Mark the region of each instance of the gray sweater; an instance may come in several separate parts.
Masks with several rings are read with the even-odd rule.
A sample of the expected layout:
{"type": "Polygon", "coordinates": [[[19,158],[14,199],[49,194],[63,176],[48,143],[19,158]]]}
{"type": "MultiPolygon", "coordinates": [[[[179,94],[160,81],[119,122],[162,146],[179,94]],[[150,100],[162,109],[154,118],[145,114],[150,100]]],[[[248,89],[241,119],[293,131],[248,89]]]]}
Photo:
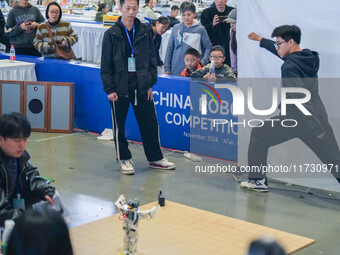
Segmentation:
{"type": "Polygon", "coordinates": [[[44,22],[44,18],[38,8],[31,5],[26,6],[28,7],[23,7],[19,6],[14,8],[9,12],[6,25],[6,28],[11,30],[8,33],[10,39],[10,43],[20,48],[33,48],[33,41],[35,37],[36,33],[36,29],[28,31],[24,31],[20,26],[21,23],[26,22],[33,22],[40,23],[44,22]]]}
{"type": "Polygon", "coordinates": [[[209,56],[212,46],[212,45],[205,28],[199,23],[196,23],[189,27],[187,27],[181,22],[175,25],[171,34],[167,48],[164,64],[165,71],[170,71],[171,75],[175,75],[179,76],[185,67],[184,59],[185,51],[190,48],[194,48],[200,52],[201,56],[201,61],[205,66],[209,61],[209,56]]]}

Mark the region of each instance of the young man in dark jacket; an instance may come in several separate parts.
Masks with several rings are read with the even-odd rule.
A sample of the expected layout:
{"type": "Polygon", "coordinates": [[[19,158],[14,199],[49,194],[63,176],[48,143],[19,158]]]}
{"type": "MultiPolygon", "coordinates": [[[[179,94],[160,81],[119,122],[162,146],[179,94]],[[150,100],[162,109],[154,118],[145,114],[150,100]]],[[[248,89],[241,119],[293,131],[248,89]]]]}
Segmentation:
{"type": "Polygon", "coordinates": [[[115,144],[116,148],[117,158],[120,162],[121,173],[130,175],[134,174],[134,170],[131,159],[132,158],[125,135],[125,122],[130,103],[133,105],[133,109],[139,126],[146,156],[151,168],[171,169],[175,169],[175,164],[168,161],[163,157],[160,146],[158,128],[158,124],[153,99],[152,86],[157,82],[157,65],[155,49],[151,32],[147,25],[140,22],[136,17],[138,10],[139,2],[136,0],[120,0],[120,8],[122,15],[114,25],[105,32],[102,47],[101,70],[101,76],[105,92],[108,94],[108,98],[111,102],[115,144]]]}
{"type": "Polygon", "coordinates": [[[46,200],[53,204],[52,196],[54,196],[55,190],[46,180],[40,177],[37,168],[32,165],[29,160],[30,156],[25,150],[27,144],[27,140],[30,135],[31,127],[26,117],[19,113],[13,113],[11,114],[4,114],[0,116],[0,225],[3,226],[5,219],[14,219],[19,215],[23,213],[25,209],[42,200],[46,200]]]}
{"type": "Polygon", "coordinates": [[[210,39],[213,46],[220,45],[225,48],[226,56],[224,63],[230,66],[229,40],[230,40],[229,36],[230,24],[225,22],[231,10],[235,9],[225,5],[229,0],[214,0],[214,6],[207,8],[202,12],[201,17],[201,23],[206,29],[210,39]]]}
{"type": "MultiPolygon", "coordinates": [[[[310,100],[302,105],[312,115],[305,115],[299,108],[292,104],[287,105],[286,115],[281,115],[270,118],[279,120],[278,123],[285,119],[294,119],[298,124],[294,127],[284,127],[280,125],[272,125],[272,121],[265,121],[264,125],[260,127],[256,127],[252,129],[248,151],[248,165],[251,167],[256,166],[261,170],[258,172],[252,172],[248,174],[249,181],[241,183],[241,187],[246,189],[264,192],[268,191],[268,185],[266,175],[263,171],[262,166],[267,166],[267,157],[269,147],[280,144],[294,138],[298,138],[310,148],[328,168],[340,183],[340,176],[339,169],[340,163],[340,152],[331,126],[328,121],[328,116],[323,103],[318,92],[318,85],[319,53],[306,49],[301,49],[299,45],[301,38],[301,30],[297,26],[284,25],[274,29],[271,37],[276,37],[276,42],[261,37],[254,33],[249,34],[248,38],[260,42],[260,46],[265,48],[285,61],[281,67],[282,87],[287,87],[302,88],[308,90],[311,95],[310,100]]],[[[301,98],[301,93],[288,93],[289,99],[297,99],[301,98]]]]}

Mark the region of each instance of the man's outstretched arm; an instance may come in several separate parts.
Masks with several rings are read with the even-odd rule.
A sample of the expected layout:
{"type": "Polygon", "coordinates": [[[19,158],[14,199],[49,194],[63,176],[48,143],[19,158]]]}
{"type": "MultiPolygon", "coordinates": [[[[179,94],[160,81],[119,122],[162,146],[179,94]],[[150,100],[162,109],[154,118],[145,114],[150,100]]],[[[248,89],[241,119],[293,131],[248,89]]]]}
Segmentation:
{"type": "Polygon", "coordinates": [[[260,47],[262,47],[266,49],[275,55],[280,58],[280,57],[277,52],[275,45],[275,41],[270,40],[262,37],[257,34],[254,32],[253,32],[248,35],[248,39],[260,42],[260,47]]]}

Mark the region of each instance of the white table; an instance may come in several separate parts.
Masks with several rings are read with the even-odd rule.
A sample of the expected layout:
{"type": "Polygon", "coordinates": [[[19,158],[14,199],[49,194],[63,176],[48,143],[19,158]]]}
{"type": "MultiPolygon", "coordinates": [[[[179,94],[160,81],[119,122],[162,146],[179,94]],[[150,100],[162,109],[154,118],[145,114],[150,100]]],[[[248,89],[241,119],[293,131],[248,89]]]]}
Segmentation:
{"type": "Polygon", "coordinates": [[[81,58],[84,61],[92,62],[100,65],[101,59],[101,55],[102,43],[105,31],[109,28],[102,25],[103,24],[80,23],[76,22],[72,22],[72,26],[73,30],[77,33],[78,37],[78,42],[72,47],[75,54],[77,58],[81,58]]]}
{"type": "Polygon", "coordinates": [[[35,70],[35,63],[24,62],[20,61],[16,61],[12,64],[9,59],[2,59],[4,60],[0,60],[0,80],[10,80],[31,81],[37,81],[35,70]]]}

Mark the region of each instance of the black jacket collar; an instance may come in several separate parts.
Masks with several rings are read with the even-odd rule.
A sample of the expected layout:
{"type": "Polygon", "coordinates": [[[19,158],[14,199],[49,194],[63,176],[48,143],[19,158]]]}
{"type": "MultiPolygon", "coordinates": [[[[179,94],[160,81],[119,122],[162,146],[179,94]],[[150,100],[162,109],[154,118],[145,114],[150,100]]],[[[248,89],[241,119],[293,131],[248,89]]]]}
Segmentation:
{"type": "MultiPolygon", "coordinates": [[[[0,164],[8,165],[9,161],[10,163],[11,157],[7,156],[1,149],[0,147],[0,164]]],[[[30,158],[30,157],[26,150],[25,150],[22,155],[19,159],[19,161],[21,164],[28,161],[30,158]]]]}
{"type": "MultiPolygon", "coordinates": [[[[121,17],[118,18],[118,19],[112,27],[113,33],[114,34],[120,37],[123,37],[123,32],[124,26],[121,21],[121,17]]],[[[134,19],[134,23],[136,30],[136,36],[138,35],[143,31],[144,31],[142,24],[138,18],[136,18],[134,19]]]]}

